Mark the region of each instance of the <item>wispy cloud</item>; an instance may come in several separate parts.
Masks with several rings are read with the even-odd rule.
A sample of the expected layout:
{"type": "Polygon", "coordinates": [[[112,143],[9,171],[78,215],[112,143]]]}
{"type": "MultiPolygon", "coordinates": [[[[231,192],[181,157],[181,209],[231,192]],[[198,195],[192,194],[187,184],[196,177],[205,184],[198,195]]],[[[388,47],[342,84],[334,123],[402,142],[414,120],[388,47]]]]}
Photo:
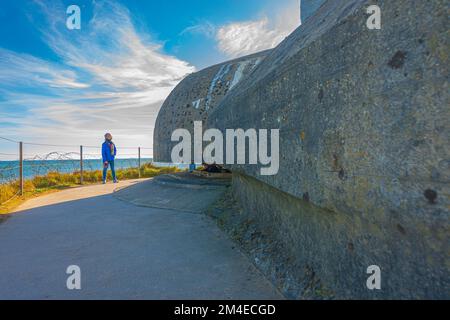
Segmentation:
{"type": "Polygon", "coordinates": [[[89,87],[89,84],[78,82],[76,78],[76,73],[63,66],[40,59],[30,55],[17,53],[0,48],[0,55],[2,58],[0,61],[0,83],[4,85],[15,86],[23,86],[25,85],[37,87],[46,86],[57,88],[73,88],[77,89],[89,87]]]}
{"type": "Polygon", "coordinates": [[[47,23],[39,29],[43,40],[60,59],[55,63],[31,55],[17,53],[0,48],[0,98],[0,116],[5,120],[5,125],[15,124],[15,129],[8,132],[21,138],[42,139],[50,143],[71,140],[75,143],[88,143],[97,133],[100,138],[105,131],[112,131],[124,143],[135,145],[151,145],[154,121],[160,106],[165,98],[179,81],[188,74],[194,72],[195,68],[186,62],[164,53],[161,44],[153,40],[146,34],[138,32],[127,9],[114,2],[97,1],[93,3],[93,17],[89,22],[83,23],[81,30],[68,30],[65,26],[65,10],[62,6],[42,1],[35,1],[40,11],[44,13],[47,23]]]}
{"type": "Polygon", "coordinates": [[[230,57],[236,57],[272,48],[276,46],[296,28],[300,23],[300,16],[298,4],[295,0],[288,8],[284,8],[280,11],[271,16],[266,15],[259,19],[255,20],[239,22],[233,22],[220,27],[217,32],[216,36],[218,43],[218,49],[230,57]]]}
{"type": "Polygon", "coordinates": [[[211,38],[215,37],[217,31],[217,27],[212,23],[208,21],[205,21],[188,27],[183,30],[180,34],[180,35],[191,34],[197,34],[205,36],[209,38],[211,38]]]}
{"type": "Polygon", "coordinates": [[[262,13],[259,18],[245,21],[234,21],[223,25],[217,26],[209,22],[203,22],[184,29],[183,33],[201,34],[216,40],[218,49],[228,57],[233,58],[272,48],[276,46],[296,28],[300,25],[300,9],[298,0],[291,0],[280,8],[271,12],[262,13]]]}

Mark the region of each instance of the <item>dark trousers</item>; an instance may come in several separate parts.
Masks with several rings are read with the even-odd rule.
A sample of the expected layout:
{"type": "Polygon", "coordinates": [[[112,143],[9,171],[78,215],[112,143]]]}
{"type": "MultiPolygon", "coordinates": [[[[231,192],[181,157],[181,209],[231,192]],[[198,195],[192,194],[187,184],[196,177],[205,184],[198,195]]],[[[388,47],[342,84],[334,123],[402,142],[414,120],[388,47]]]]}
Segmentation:
{"type": "Polygon", "coordinates": [[[108,166],[112,169],[111,170],[113,181],[116,181],[116,175],[114,165],[114,161],[108,161],[108,165],[105,165],[104,163],[103,174],[103,181],[106,181],[108,166]]]}

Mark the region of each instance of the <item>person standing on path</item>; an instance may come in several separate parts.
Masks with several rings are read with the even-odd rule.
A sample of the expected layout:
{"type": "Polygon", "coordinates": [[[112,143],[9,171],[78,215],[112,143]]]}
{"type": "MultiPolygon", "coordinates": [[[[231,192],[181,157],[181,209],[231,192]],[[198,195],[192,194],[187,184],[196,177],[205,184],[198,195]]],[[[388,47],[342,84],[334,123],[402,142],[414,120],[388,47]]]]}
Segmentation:
{"type": "Polygon", "coordinates": [[[102,145],[102,149],[103,171],[103,184],[106,184],[108,166],[109,167],[111,168],[112,177],[114,183],[117,183],[116,175],[114,165],[114,160],[117,153],[117,150],[115,145],[112,141],[112,136],[110,133],[106,133],[105,136],[105,141],[102,145]]]}

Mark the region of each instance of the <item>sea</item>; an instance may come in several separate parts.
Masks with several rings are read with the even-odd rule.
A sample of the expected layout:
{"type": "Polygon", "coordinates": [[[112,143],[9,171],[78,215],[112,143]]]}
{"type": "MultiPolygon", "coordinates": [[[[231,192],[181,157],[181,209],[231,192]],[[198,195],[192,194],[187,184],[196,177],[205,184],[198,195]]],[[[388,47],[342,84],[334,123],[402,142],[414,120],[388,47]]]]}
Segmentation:
{"type": "MultiPolygon", "coordinates": [[[[30,179],[36,176],[43,176],[50,172],[70,173],[75,172],[80,170],[80,160],[25,160],[23,169],[24,179],[30,179]]],[[[0,183],[3,183],[19,179],[19,161],[0,161],[0,183]]],[[[138,158],[133,158],[123,159],[115,158],[115,168],[117,169],[138,168],[138,158]]],[[[103,164],[101,159],[85,159],[83,162],[83,170],[88,171],[103,170],[103,164]]],[[[152,163],[156,166],[163,167],[177,167],[180,169],[188,169],[190,165],[169,163],[153,162],[153,158],[141,158],[141,165],[148,163],[152,163]]]]}
{"type": "MultiPolygon", "coordinates": [[[[40,176],[45,175],[50,172],[71,173],[80,170],[80,160],[25,160],[23,168],[24,179],[30,179],[36,176],[40,176]]],[[[0,183],[18,179],[19,175],[19,161],[0,161],[0,183]]],[[[138,159],[134,158],[128,159],[115,159],[115,169],[138,168],[138,159]]],[[[88,171],[103,170],[103,164],[101,159],[87,159],[83,161],[83,170],[88,171]]],[[[141,158],[141,165],[143,164],[152,162],[152,158],[141,158]]],[[[169,164],[164,164],[164,166],[169,166],[169,164]]]]}

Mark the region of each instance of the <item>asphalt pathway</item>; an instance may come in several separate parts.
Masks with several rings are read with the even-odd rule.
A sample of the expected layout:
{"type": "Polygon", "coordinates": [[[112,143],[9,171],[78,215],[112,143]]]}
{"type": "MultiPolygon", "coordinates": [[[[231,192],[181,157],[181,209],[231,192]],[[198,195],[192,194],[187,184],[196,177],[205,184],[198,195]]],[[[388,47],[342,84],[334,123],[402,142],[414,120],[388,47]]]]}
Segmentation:
{"type": "Polygon", "coordinates": [[[128,181],[115,184],[88,186],[66,190],[29,200],[0,225],[0,299],[283,299],[279,293],[235,246],[231,240],[219,229],[211,218],[201,213],[200,200],[206,206],[217,197],[220,184],[194,183],[186,187],[181,183],[170,185],[171,179],[163,179],[158,182],[153,180],[128,181]],[[68,278],[67,268],[73,264],[80,268],[81,289],[68,290],[66,283],[68,278]],[[164,206],[152,206],[152,199],[160,194],[164,194],[167,200],[164,206]],[[179,197],[190,192],[197,196],[179,197]],[[183,200],[188,210],[183,210],[183,200]]]}

